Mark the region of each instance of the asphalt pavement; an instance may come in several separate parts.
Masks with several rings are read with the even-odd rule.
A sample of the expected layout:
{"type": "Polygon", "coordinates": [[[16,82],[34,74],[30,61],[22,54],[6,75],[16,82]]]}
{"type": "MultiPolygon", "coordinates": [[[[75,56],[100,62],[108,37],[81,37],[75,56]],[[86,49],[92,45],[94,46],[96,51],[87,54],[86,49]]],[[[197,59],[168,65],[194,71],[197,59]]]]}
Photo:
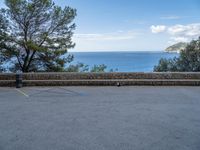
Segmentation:
{"type": "Polygon", "coordinates": [[[135,86],[133,87],[29,87],[20,89],[10,88],[0,88],[0,150],[200,150],[200,87],[149,87],[135,86]]]}

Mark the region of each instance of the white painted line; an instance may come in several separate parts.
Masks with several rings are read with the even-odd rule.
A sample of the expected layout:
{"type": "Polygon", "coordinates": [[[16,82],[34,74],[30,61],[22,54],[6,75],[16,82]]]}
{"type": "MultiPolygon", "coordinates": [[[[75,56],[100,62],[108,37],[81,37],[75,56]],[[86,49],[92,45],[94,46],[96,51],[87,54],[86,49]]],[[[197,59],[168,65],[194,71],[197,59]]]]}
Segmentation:
{"type": "Polygon", "coordinates": [[[24,92],[18,89],[15,90],[18,91],[18,92],[26,97],[29,97],[29,95],[28,95],[24,92]]]}

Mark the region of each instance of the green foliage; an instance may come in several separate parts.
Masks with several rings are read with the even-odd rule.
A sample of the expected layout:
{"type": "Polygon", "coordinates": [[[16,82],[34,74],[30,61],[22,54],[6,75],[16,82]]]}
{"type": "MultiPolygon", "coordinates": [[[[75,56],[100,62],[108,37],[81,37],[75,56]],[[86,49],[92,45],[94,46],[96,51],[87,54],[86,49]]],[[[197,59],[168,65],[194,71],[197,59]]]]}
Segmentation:
{"type": "Polygon", "coordinates": [[[170,71],[175,72],[177,69],[177,61],[176,63],[177,59],[178,58],[168,59],[162,59],[164,58],[160,59],[158,66],[156,66],[154,67],[154,71],[159,72],[169,72],[170,71]]]}
{"type": "Polygon", "coordinates": [[[68,67],[67,68],[65,71],[68,72],[88,72],[89,70],[88,65],[86,65],[82,63],[79,63],[75,65],[71,65],[68,67]]]}
{"type": "Polygon", "coordinates": [[[1,58],[0,59],[0,72],[3,72],[3,65],[2,67],[3,62],[1,58]]]}
{"type": "MultiPolygon", "coordinates": [[[[79,63],[75,65],[71,65],[65,69],[65,72],[88,72],[97,73],[106,72],[107,65],[106,67],[104,64],[100,65],[95,65],[90,69],[89,70],[89,66],[82,63],[79,63]]],[[[112,70],[111,68],[110,72],[114,72],[113,68],[112,70]]]]}
{"type": "Polygon", "coordinates": [[[98,73],[102,72],[106,72],[106,70],[107,66],[103,64],[101,65],[94,65],[91,70],[90,72],[98,72],[98,73]]]}
{"type": "Polygon", "coordinates": [[[169,59],[170,60],[162,59],[161,59],[159,63],[154,69],[155,72],[169,72],[167,71],[174,72],[199,72],[200,70],[200,36],[198,40],[194,40],[188,44],[186,48],[182,51],[181,52],[179,58],[169,59]]]}
{"type": "Polygon", "coordinates": [[[6,7],[8,8],[0,10],[0,55],[5,59],[4,62],[9,62],[13,65],[9,70],[15,71],[20,70],[24,72],[39,71],[63,71],[65,64],[73,60],[72,56],[66,56],[67,50],[74,47],[75,45],[72,41],[73,32],[75,28],[73,21],[76,15],[76,10],[69,7],[62,8],[58,6],[56,6],[52,0],[5,0],[6,7]]]}

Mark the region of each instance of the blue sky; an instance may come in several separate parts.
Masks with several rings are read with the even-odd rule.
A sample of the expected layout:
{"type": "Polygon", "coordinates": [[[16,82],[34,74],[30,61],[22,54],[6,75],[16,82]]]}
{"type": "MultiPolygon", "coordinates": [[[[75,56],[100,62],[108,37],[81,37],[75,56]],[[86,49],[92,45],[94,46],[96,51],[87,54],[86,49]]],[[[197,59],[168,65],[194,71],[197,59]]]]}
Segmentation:
{"type": "MultiPolygon", "coordinates": [[[[187,42],[200,36],[200,0],[55,0],[55,4],[62,6],[70,6],[77,9],[78,15],[75,21],[77,28],[73,39],[76,43],[76,48],[70,51],[159,51],[163,50],[170,45],[182,41],[187,42]]],[[[2,0],[0,4],[2,7],[2,0]]]]}

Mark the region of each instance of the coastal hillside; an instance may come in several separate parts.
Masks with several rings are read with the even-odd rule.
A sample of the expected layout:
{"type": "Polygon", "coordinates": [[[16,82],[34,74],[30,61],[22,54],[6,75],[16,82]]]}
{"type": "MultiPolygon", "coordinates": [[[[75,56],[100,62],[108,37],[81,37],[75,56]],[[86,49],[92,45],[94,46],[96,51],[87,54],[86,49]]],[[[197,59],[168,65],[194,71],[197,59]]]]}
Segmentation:
{"type": "Polygon", "coordinates": [[[177,53],[186,48],[187,44],[188,43],[183,42],[179,42],[179,43],[173,45],[168,47],[168,48],[165,49],[166,52],[177,52],[177,53]]]}

